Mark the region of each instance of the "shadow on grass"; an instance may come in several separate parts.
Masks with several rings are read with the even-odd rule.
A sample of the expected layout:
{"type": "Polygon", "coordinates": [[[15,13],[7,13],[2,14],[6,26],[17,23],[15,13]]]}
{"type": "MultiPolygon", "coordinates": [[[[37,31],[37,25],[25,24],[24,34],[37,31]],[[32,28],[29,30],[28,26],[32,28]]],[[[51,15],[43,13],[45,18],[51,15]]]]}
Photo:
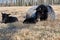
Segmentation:
{"type": "Polygon", "coordinates": [[[16,31],[23,29],[28,28],[32,26],[32,24],[25,24],[18,22],[14,23],[11,23],[7,24],[7,27],[0,29],[0,33],[1,37],[0,35],[0,40],[10,40],[11,36],[16,33],[18,32],[16,31]]]}

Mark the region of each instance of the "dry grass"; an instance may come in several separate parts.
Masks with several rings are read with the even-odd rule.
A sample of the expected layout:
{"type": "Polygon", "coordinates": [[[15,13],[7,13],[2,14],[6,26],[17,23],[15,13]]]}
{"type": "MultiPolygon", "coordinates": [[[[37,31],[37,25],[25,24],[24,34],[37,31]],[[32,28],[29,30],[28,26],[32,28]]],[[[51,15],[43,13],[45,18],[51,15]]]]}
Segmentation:
{"type": "MultiPolygon", "coordinates": [[[[59,11],[60,6],[53,6],[54,9],[56,13],[56,20],[54,21],[46,20],[48,21],[39,21],[38,23],[34,24],[24,24],[22,23],[24,19],[23,16],[25,16],[26,12],[30,7],[0,7],[0,12],[4,12],[3,11],[8,13],[12,13],[10,14],[14,16],[16,15],[16,16],[19,20],[19,22],[11,23],[6,24],[2,23],[0,23],[0,40],[60,40],[60,14],[59,13],[60,9],[59,11]]],[[[0,18],[0,20],[1,20],[1,19],[0,18]]]]}

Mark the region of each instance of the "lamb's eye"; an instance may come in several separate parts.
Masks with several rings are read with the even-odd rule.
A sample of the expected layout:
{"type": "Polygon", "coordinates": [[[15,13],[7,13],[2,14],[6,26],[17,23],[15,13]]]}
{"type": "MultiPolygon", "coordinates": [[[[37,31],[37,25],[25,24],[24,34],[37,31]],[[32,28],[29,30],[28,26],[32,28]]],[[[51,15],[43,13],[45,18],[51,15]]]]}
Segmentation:
{"type": "Polygon", "coordinates": [[[38,9],[41,10],[41,8],[38,9]]]}

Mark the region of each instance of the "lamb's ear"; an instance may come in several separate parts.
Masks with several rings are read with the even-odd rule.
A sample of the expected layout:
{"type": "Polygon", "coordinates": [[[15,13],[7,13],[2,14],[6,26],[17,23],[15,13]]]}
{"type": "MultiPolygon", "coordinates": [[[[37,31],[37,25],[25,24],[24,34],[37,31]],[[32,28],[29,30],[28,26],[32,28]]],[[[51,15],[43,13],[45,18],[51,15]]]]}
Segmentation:
{"type": "Polygon", "coordinates": [[[1,14],[7,14],[5,12],[1,12],[1,14]]]}
{"type": "Polygon", "coordinates": [[[2,11],[1,14],[3,14],[2,11]]]}
{"type": "Polygon", "coordinates": [[[3,14],[3,12],[0,13],[3,14]]]}

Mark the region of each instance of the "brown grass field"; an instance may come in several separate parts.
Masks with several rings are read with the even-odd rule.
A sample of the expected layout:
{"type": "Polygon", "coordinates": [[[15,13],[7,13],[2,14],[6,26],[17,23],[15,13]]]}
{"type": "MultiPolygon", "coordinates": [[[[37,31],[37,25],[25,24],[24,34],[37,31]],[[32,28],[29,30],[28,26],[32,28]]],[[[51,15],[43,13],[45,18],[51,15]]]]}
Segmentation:
{"type": "Polygon", "coordinates": [[[9,24],[0,23],[0,34],[0,40],[60,40],[60,6],[59,5],[56,5],[52,6],[54,10],[56,15],[56,19],[53,21],[49,20],[49,19],[46,21],[39,21],[38,23],[34,24],[24,24],[22,23],[25,18],[23,17],[25,16],[28,9],[32,7],[28,6],[30,7],[23,7],[25,6],[19,7],[0,7],[0,21],[1,22],[2,17],[1,16],[2,16],[1,13],[2,12],[10,13],[12,16],[16,16],[17,17],[19,21],[14,23],[7,23],[9,24]]]}

